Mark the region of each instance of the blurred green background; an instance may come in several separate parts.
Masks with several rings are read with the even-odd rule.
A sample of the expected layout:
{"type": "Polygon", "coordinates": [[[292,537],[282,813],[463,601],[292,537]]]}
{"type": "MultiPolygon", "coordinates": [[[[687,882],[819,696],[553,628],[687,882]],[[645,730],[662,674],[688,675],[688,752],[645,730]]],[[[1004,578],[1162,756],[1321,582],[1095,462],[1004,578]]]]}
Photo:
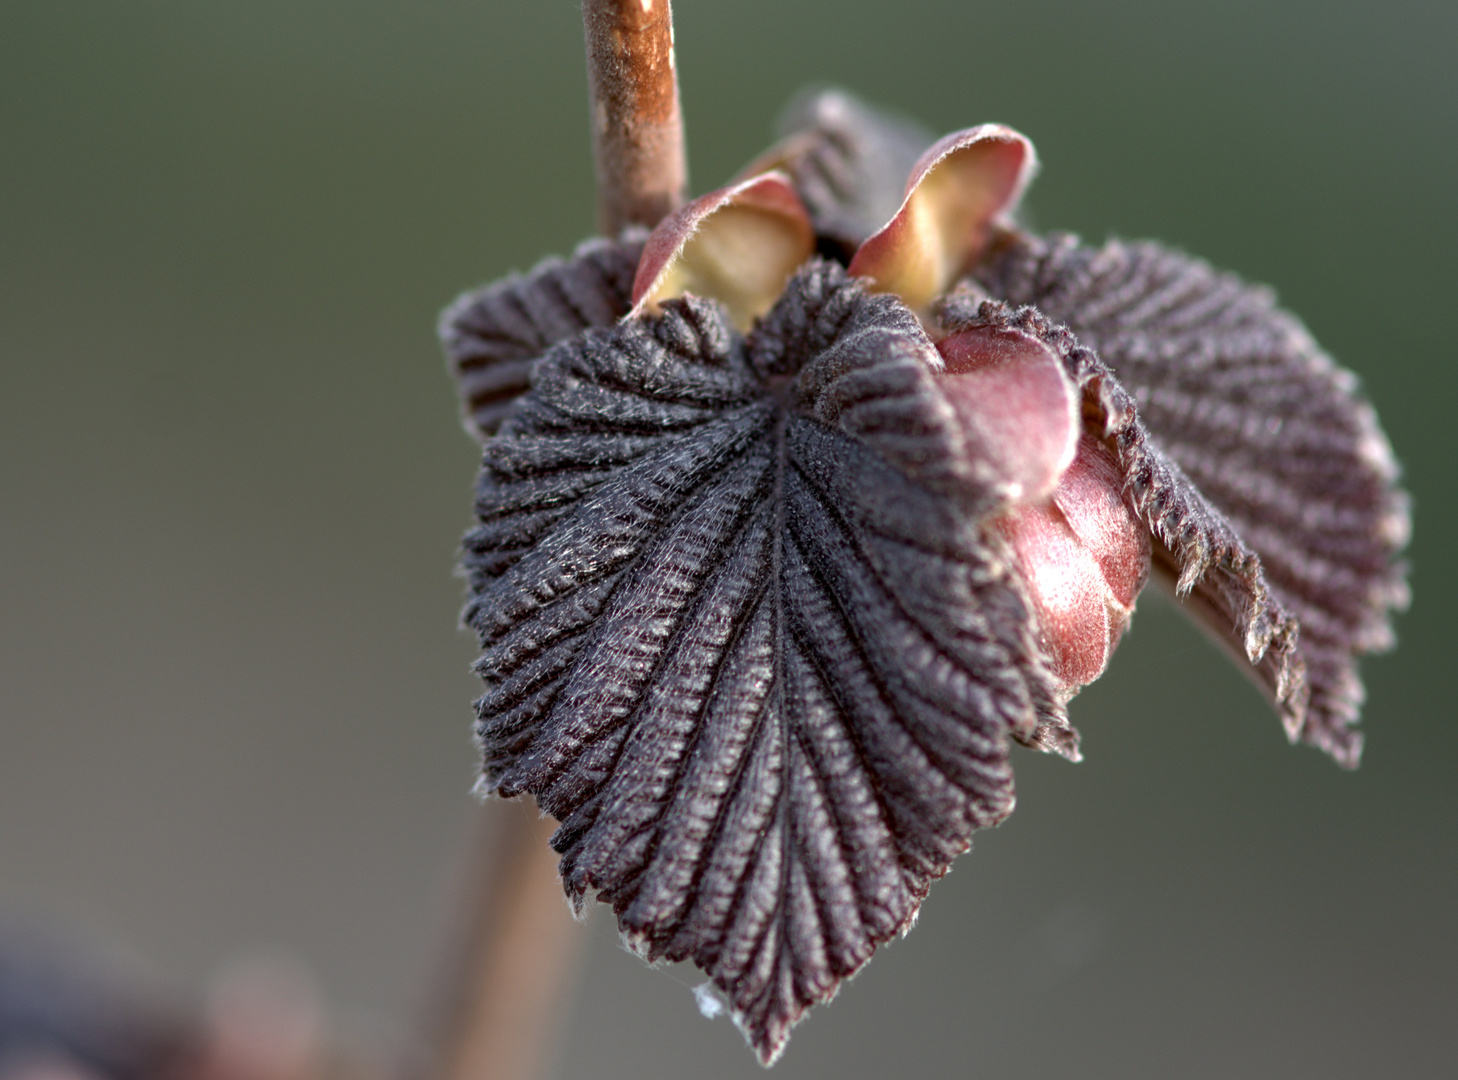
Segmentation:
{"type": "MultiPolygon", "coordinates": [[[[0,29],[0,920],[45,920],[125,946],[185,990],[240,953],[282,948],[315,970],[331,1002],[391,1033],[411,1015],[471,811],[471,639],[455,628],[454,544],[468,522],[476,452],[461,430],[432,325],[457,291],[569,249],[594,226],[580,15],[574,0],[129,0],[4,0],[0,29]]],[[[1416,507],[1412,610],[1399,620],[1400,651],[1366,662],[1368,756],[1354,775],[1286,742],[1257,693],[1162,600],[1147,596],[1109,675],[1073,704],[1088,759],[1078,766],[1020,751],[1018,811],[931,893],[918,926],[798,1030],[776,1077],[1345,1077],[1458,1075],[1454,665],[1454,311],[1458,126],[1458,7],[1449,0],[1223,3],[902,0],[897,4],[679,0],[676,36],[695,190],[716,186],[767,144],[779,105],[805,83],[839,83],[943,130],[998,119],[1031,135],[1045,164],[1029,203],[1039,227],[1164,240],[1275,286],[1332,353],[1360,375],[1405,464],[1416,507]]],[[[719,1078],[760,1075],[731,1025],[698,1017],[687,970],[652,972],[618,948],[610,919],[597,917],[557,1064],[562,1076],[719,1078]]]]}

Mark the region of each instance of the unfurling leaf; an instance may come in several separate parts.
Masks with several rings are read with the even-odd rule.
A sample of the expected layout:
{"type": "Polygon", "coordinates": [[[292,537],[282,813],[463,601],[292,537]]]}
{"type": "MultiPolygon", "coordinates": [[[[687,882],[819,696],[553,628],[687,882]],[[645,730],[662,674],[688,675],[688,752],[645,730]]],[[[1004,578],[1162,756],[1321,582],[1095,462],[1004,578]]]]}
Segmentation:
{"type": "Polygon", "coordinates": [[[868,277],[877,291],[895,293],[920,314],[980,260],[995,224],[1006,224],[1038,166],[1031,142],[1012,129],[996,124],[986,124],[944,137],[923,153],[907,182],[904,202],[888,222],[863,242],[848,265],[851,274],[868,277]]]}
{"type": "Polygon", "coordinates": [[[1077,335],[1125,385],[1151,438],[1188,487],[1223,518],[1220,529],[1202,512],[1175,522],[1168,508],[1145,496],[1146,516],[1165,549],[1157,557],[1180,583],[1201,621],[1252,661],[1255,677],[1277,703],[1289,735],[1322,748],[1348,768],[1358,763],[1363,738],[1353,727],[1365,694],[1356,670],[1356,656],[1392,646],[1389,611],[1406,605],[1405,566],[1393,560],[1409,535],[1406,495],[1394,486],[1398,468],[1370,406],[1356,394],[1356,379],[1327,357],[1296,318],[1276,307],[1271,293],[1214,270],[1206,263],[1149,243],[1086,247],[1064,234],[1047,238],[1019,237],[1004,245],[976,275],[983,289],[1013,304],[1030,304],[1077,335]]]}
{"type": "Polygon", "coordinates": [[[688,294],[719,299],[725,306],[733,326],[743,332],[774,305],[792,274],[815,252],[815,237],[810,219],[787,175],[771,171],[739,182],[696,199],[665,219],[649,235],[634,282],[632,315],[658,314],[664,301],[688,294]]]}

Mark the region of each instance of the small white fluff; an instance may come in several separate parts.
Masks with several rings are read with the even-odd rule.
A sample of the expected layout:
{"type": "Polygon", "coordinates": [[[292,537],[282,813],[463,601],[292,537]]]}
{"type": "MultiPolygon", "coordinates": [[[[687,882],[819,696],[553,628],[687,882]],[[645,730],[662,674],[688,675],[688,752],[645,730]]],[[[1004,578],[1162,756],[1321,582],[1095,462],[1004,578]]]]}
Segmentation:
{"type": "Polygon", "coordinates": [[[711,1020],[717,1018],[724,1010],[725,1004],[713,986],[710,982],[704,982],[692,988],[699,1011],[704,1017],[711,1020]]]}

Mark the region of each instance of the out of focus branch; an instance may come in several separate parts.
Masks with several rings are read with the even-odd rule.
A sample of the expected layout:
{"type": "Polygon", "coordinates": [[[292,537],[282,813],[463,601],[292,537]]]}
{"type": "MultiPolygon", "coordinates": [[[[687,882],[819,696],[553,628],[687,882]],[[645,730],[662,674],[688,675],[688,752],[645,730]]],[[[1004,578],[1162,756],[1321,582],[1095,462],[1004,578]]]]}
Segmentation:
{"type": "Polygon", "coordinates": [[[548,840],[556,823],[538,816],[531,806],[494,800],[481,808],[480,820],[460,893],[464,902],[456,915],[456,931],[447,938],[446,974],[433,1005],[423,1050],[426,1057],[407,1070],[409,1076],[441,1080],[536,1080],[550,1063],[552,1044],[572,980],[580,935],[567,907],[548,840]]]}

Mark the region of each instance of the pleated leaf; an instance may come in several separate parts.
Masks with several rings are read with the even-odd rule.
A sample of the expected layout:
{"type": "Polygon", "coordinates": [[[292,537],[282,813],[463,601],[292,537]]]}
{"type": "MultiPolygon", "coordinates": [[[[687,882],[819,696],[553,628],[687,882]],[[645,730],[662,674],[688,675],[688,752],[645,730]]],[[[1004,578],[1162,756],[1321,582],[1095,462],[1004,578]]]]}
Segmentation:
{"type": "Polygon", "coordinates": [[[1063,324],[1123,383],[1146,429],[1150,474],[1134,494],[1165,548],[1164,559],[1202,621],[1251,660],[1258,680],[1277,702],[1289,735],[1320,747],[1349,768],[1360,760],[1361,734],[1353,730],[1364,695],[1354,658],[1393,645],[1389,612],[1406,604],[1405,567],[1394,561],[1410,531],[1406,495],[1395,486],[1397,467],[1371,407],[1359,396],[1355,377],[1332,362],[1296,318],[1278,308],[1271,293],[1151,242],[1086,247],[1068,235],[1014,237],[977,273],[981,287],[1014,305],[1035,305],[1047,318],[1063,324]]]}
{"type": "Polygon", "coordinates": [[[722,306],[690,297],[665,304],[665,314],[567,340],[538,363],[533,387],[487,447],[477,504],[480,525],[465,541],[472,596],[465,616],[481,638],[479,724],[486,788],[508,795],[527,792],[563,824],[553,839],[569,896],[611,902],[626,940],[647,959],[691,960],[708,973],[763,1062],[773,1061],[805,1008],[829,998],[880,944],[909,926],[929,886],[969,844],[973,830],[1000,821],[1014,804],[1007,737],[1031,739],[1053,696],[1006,553],[983,523],[1004,506],[997,477],[968,450],[938,382],[936,352],[909,311],[894,297],[868,296],[835,265],[815,261],[797,275],[774,310],[747,338],[732,331],[722,306]]]}
{"type": "Polygon", "coordinates": [[[529,388],[534,362],[552,345],[590,328],[610,327],[630,310],[633,279],[642,248],[643,236],[635,233],[619,241],[592,240],[581,244],[570,260],[547,258],[525,276],[514,275],[458,298],[442,314],[438,330],[461,398],[465,429],[481,441],[493,435],[517,398],[529,388]]]}

